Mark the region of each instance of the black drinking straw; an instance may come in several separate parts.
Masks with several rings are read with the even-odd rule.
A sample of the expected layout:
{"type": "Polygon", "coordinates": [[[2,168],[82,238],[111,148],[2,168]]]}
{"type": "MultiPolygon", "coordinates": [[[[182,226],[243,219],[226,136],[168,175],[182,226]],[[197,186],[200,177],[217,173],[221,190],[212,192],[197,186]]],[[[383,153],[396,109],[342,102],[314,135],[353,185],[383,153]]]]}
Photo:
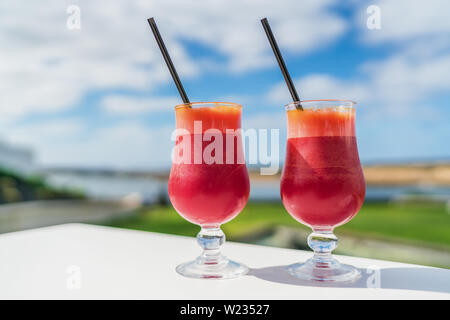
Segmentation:
{"type": "Polygon", "coordinates": [[[282,73],[291,95],[294,102],[299,102],[295,105],[297,109],[303,110],[303,109],[300,103],[300,99],[286,66],[280,51],[269,24],[267,18],[264,18],[260,20],[262,24],[273,51],[282,73]]]}
{"type": "Polygon", "coordinates": [[[178,75],[165,45],[162,38],[155,21],[153,17],[147,20],[153,33],[157,43],[160,49],[164,59],[167,65],[169,70],[178,90],[183,102],[187,104],[190,103],[189,99],[178,76],[178,75]]]}

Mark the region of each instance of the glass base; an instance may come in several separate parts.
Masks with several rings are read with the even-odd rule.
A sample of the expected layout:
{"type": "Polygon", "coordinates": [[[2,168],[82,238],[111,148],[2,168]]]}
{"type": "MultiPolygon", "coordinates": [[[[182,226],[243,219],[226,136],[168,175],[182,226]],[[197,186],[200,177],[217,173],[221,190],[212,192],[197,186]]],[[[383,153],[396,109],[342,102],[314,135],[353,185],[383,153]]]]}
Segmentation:
{"type": "Polygon", "coordinates": [[[244,275],[249,271],[248,267],[244,265],[234,261],[223,258],[217,263],[205,263],[203,259],[200,257],[196,259],[196,260],[178,265],[176,268],[176,270],[180,275],[191,278],[204,279],[229,279],[238,277],[244,275]]]}
{"type": "Polygon", "coordinates": [[[293,264],[287,267],[288,272],[293,276],[304,280],[326,282],[353,282],[358,280],[361,276],[360,271],[354,267],[349,265],[343,265],[333,258],[321,259],[316,256],[303,263],[299,263],[293,264]]]}

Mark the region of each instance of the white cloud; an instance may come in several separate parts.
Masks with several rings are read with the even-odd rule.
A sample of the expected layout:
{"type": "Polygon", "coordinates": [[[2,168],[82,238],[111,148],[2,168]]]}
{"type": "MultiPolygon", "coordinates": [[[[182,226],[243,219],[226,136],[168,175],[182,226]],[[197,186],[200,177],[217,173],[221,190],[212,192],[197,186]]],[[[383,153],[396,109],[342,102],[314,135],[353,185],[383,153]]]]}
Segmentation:
{"type": "Polygon", "coordinates": [[[23,125],[7,131],[6,137],[9,142],[29,147],[35,151],[36,160],[39,165],[48,166],[62,165],[69,166],[103,167],[120,168],[135,168],[166,167],[170,160],[170,154],[173,143],[170,139],[173,128],[165,127],[149,128],[139,122],[124,122],[103,127],[89,128],[77,119],[59,119],[38,124],[23,125]]]}
{"type": "Polygon", "coordinates": [[[135,97],[116,95],[109,95],[102,100],[100,105],[103,109],[112,114],[140,114],[145,113],[168,112],[173,111],[175,106],[181,103],[179,97],[135,97]]]}
{"type": "Polygon", "coordinates": [[[372,1],[365,1],[362,5],[360,2],[360,9],[357,13],[357,20],[362,32],[362,40],[369,42],[378,43],[387,41],[396,42],[402,42],[432,37],[447,38],[450,31],[450,20],[447,15],[450,11],[450,2],[446,0],[429,0],[425,1],[421,0],[380,0],[375,3],[372,1]],[[381,18],[381,29],[369,30],[366,26],[366,20],[368,16],[366,12],[366,7],[375,4],[380,8],[381,18]]]}
{"type": "MultiPolygon", "coordinates": [[[[418,0],[399,0],[393,1],[383,0],[376,3],[370,1],[358,2],[359,9],[355,13],[363,43],[378,46],[387,45],[394,49],[394,53],[384,59],[368,61],[359,66],[359,72],[349,78],[341,79],[328,74],[310,74],[296,81],[296,85],[303,100],[324,98],[345,99],[356,100],[362,106],[366,105],[371,107],[374,114],[404,115],[411,112],[415,109],[420,108],[421,101],[435,94],[450,91],[450,41],[448,35],[450,31],[450,20],[447,15],[450,10],[450,2],[441,0],[422,1],[418,0]],[[381,15],[381,29],[370,30],[366,27],[367,7],[373,4],[377,5],[380,9],[381,15]],[[392,47],[393,42],[400,45],[392,47]]],[[[274,103],[285,104],[289,101],[290,96],[284,83],[278,83],[266,96],[274,103]]],[[[427,113],[434,112],[428,109],[427,113]]]]}
{"type": "Polygon", "coordinates": [[[42,161],[52,164],[65,163],[69,165],[120,168],[133,168],[166,167],[171,160],[170,155],[173,143],[170,139],[173,128],[165,127],[150,128],[138,122],[126,122],[115,125],[98,129],[93,133],[88,141],[84,141],[80,140],[67,146],[65,145],[61,146],[62,150],[71,154],[69,161],[67,156],[58,158],[51,155],[42,161]]]}
{"type": "MultiPolygon", "coordinates": [[[[327,99],[343,99],[360,101],[368,98],[369,94],[367,86],[358,81],[347,81],[336,78],[326,74],[312,74],[295,81],[295,85],[301,93],[302,96],[302,100],[327,99]]],[[[290,102],[290,95],[285,83],[284,82],[278,84],[271,89],[268,94],[268,99],[274,103],[285,105],[290,102]]]]}
{"type": "MultiPolygon", "coordinates": [[[[357,101],[360,107],[366,108],[365,114],[381,118],[385,116],[409,116],[418,111],[424,116],[436,116],[436,110],[432,107],[424,108],[424,100],[436,94],[450,92],[450,53],[434,55],[431,59],[428,55],[418,56],[408,48],[384,60],[367,62],[360,66],[360,74],[348,79],[342,79],[326,74],[315,74],[309,75],[295,81],[296,87],[301,93],[302,100],[315,99],[347,99],[357,101]]],[[[279,83],[270,90],[267,95],[268,99],[274,103],[285,104],[291,100],[285,83],[279,83]]]]}
{"type": "Polygon", "coordinates": [[[407,102],[416,100],[424,97],[429,94],[445,90],[450,90],[450,73],[447,71],[450,70],[450,54],[438,55],[432,58],[418,59],[409,57],[407,52],[392,56],[384,61],[366,64],[365,69],[372,75],[373,83],[378,89],[378,95],[383,95],[386,99],[390,99],[396,102],[407,102]]]}
{"type": "Polygon", "coordinates": [[[438,119],[440,111],[430,99],[440,94],[448,94],[450,87],[450,45],[450,20],[447,15],[450,10],[450,2],[443,0],[432,0],[428,1],[414,0],[382,0],[375,3],[368,1],[358,4],[361,8],[355,13],[360,32],[360,38],[363,44],[373,46],[393,48],[396,52],[383,60],[368,62],[361,66],[362,73],[367,77],[364,85],[369,93],[367,102],[371,107],[371,116],[396,115],[403,117],[414,117],[413,114],[420,115],[420,119],[438,119]],[[381,29],[369,30],[366,26],[367,15],[366,11],[367,5],[376,4],[380,9],[381,17],[381,29]]]}
{"type": "MultiPolygon", "coordinates": [[[[326,44],[344,32],[346,24],[338,15],[330,13],[328,9],[336,0],[313,0],[299,2],[294,0],[268,1],[212,0],[208,1],[180,0],[173,1],[161,0],[128,2],[115,0],[77,1],[20,1],[12,0],[0,2],[0,37],[2,44],[0,55],[0,116],[17,118],[32,113],[52,112],[70,108],[86,93],[93,90],[118,88],[122,89],[147,90],[171,80],[146,21],[149,16],[155,16],[157,20],[173,59],[182,78],[197,76],[208,61],[194,61],[185,50],[180,40],[189,40],[203,44],[225,57],[225,62],[221,64],[223,71],[242,71],[274,64],[268,44],[259,22],[259,18],[268,15],[282,47],[295,52],[305,52],[326,44]],[[67,6],[77,4],[81,10],[81,30],[70,30],[66,28],[67,6]]],[[[221,63],[212,60],[213,66],[221,63]]]]}
{"type": "Polygon", "coordinates": [[[270,19],[271,24],[280,46],[294,52],[306,52],[329,43],[343,33],[346,28],[346,21],[327,9],[338,1],[333,0],[309,0],[305,1],[285,0],[280,1],[264,0],[250,0],[246,1],[236,0],[184,1],[179,1],[145,1],[146,8],[155,16],[167,32],[175,37],[180,37],[200,42],[226,56],[228,69],[237,72],[260,68],[273,64],[273,58],[259,20],[266,16],[270,19]]]}
{"type": "MultiPolygon", "coordinates": [[[[81,9],[81,30],[68,30],[65,23],[68,16],[66,10],[68,3],[56,1],[39,2],[8,1],[0,4],[0,35],[3,45],[0,54],[0,99],[1,106],[0,115],[6,117],[18,117],[32,113],[52,112],[69,108],[89,91],[114,88],[142,90],[150,89],[169,80],[169,75],[150,36],[145,13],[135,6],[131,5],[130,10],[126,10],[128,4],[117,1],[82,1],[79,5],[81,9]]],[[[178,63],[180,73],[187,77],[195,75],[196,69],[181,46],[173,46],[172,54],[178,63]]]]}
{"type": "Polygon", "coordinates": [[[2,132],[9,142],[15,144],[41,147],[50,141],[65,141],[81,133],[85,128],[83,122],[79,119],[56,119],[36,123],[17,125],[11,125],[2,128],[2,132]]]}

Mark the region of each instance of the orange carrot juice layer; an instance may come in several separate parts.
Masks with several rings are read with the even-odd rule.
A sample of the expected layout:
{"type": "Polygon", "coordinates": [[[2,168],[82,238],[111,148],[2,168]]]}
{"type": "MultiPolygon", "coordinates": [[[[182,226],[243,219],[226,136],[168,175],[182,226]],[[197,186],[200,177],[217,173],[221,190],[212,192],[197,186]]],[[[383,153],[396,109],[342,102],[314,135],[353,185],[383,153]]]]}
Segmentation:
{"type": "Polygon", "coordinates": [[[296,110],[296,109],[287,111],[288,131],[288,138],[299,137],[330,136],[355,136],[354,117],[355,119],[355,109],[350,108],[335,107],[337,108],[314,109],[296,110]]]}
{"type": "Polygon", "coordinates": [[[176,108],[176,125],[177,129],[185,129],[192,133],[194,132],[194,121],[201,121],[202,127],[202,132],[197,133],[202,133],[206,130],[214,128],[224,132],[228,129],[239,129],[241,126],[241,107],[237,106],[221,105],[219,104],[213,107],[196,107],[192,108],[182,105],[176,108]]]}

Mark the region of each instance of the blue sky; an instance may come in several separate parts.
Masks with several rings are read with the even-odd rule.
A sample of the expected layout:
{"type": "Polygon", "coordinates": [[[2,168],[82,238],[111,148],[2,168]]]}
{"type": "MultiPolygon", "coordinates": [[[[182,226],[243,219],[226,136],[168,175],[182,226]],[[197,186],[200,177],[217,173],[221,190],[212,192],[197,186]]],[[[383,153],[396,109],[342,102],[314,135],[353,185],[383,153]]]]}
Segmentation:
{"type": "Polygon", "coordinates": [[[450,9],[449,1],[339,1],[331,0],[297,1],[293,0],[265,1],[212,0],[208,1],[157,0],[151,1],[42,1],[37,4],[11,0],[0,3],[0,38],[2,43],[0,72],[1,120],[0,138],[12,144],[27,146],[34,149],[38,163],[47,166],[78,166],[132,168],[162,168],[170,165],[170,133],[174,126],[173,106],[180,101],[146,21],[147,17],[154,16],[182,79],[191,101],[233,101],[244,105],[244,127],[277,128],[281,130],[280,158],[284,155],[285,122],[283,105],[289,102],[290,98],[259,21],[264,16],[268,17],[302,99],[340,98],[356,100],[358,104],[357,131],[360,154],[364,162],[449,158],[450,118],[450,21],[446,15],[450,9]],[[368,5],[377,5],[380,10],[381,29],[369,30],[366,25],[368,5]],[[72,14],[66,10],[72,4],[80,9],[81,29],[70,30],[65,23],[72,14]]]}

